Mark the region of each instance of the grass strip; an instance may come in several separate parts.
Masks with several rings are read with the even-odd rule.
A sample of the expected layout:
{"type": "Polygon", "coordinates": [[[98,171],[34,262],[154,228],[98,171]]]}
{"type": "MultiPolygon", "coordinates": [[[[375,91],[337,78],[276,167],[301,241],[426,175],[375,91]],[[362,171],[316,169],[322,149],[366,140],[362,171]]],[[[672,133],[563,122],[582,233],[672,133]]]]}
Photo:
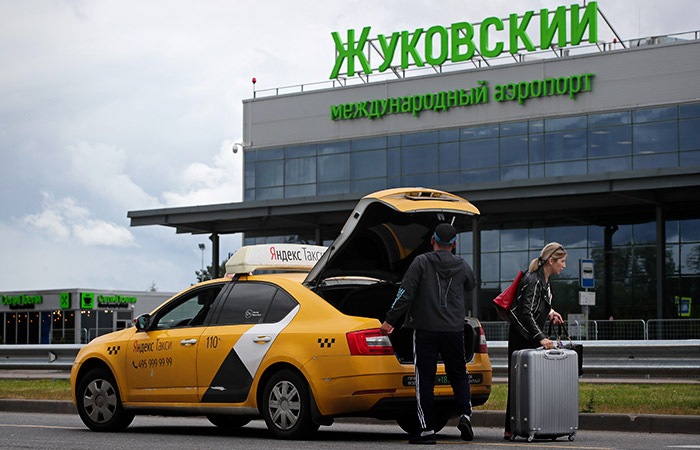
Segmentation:
{"type": "MultiPolygon", "coordinates": [[[[677,415],[700,415],[700,384],[617,384],[579,383],[579,409],[581,413],[662,414],[677,415]]],[[[66,379],[0,379],[0,398],[21,399],[71,400],[70,382],[66,379]]],[[[489,410],[505,410],[508,384],[498,383],[493,385],[491,395],[487,403],[474,409],[489,410]]]]}
{"type": "MultiPolygon", "coordinates": [[[[610,413],[643,414],[696,415],[700,415],[700,384],[619,384],[579,383],[579,412],[584,413],[610,413]]],[[[507,384],[503,383],[493,384],[490,398],[486,404],[474,409],[493,410],[505,410],[507,397],[507,384]]]]}

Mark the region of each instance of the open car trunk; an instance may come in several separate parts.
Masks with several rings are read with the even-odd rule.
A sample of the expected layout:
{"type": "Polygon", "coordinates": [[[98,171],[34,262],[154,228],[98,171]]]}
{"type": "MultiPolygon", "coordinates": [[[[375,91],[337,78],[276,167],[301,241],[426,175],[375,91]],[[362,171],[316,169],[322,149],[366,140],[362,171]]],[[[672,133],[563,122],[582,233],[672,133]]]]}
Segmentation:
{"type": "MultiPolygon", "coordinates": [[[[459,233],[471,228],[472,217],[480,212],[466,200],[444,192],[421,188],[384,190],[361,199],[336,239],[309,274],[303,283],[341,312],[348,315],[376,318],[382,323],[394,300],[404,274],[417,255],[433,250],[429,239],[439,223],[451,223],[459,233]]],[[[398,358],[402,363],[413,364],[412,330],[397,328],[390,337],[398,358]]],[[[465,349],[468,362],[479,345],[479,331],[475,322],[465,319],[465,349]]]]}
{"type": "MultiPolygon", "coordinates": [[[[316,293],[322,297],[342,313],[348,315],[375,318],[383,322],[387,312],[393,304],[400,282],[395,283],[364,280],[340,280],[336,283],[329,283],[316,289],[316,293]]],[[[402,364],[413,364],[413,329],[397,327],[389,337],[397,357],[402,364]]],[[[479,346],[479,337],[478,321],[465,317],[465,356],[467,363],[472,359],[479,346]]]]}

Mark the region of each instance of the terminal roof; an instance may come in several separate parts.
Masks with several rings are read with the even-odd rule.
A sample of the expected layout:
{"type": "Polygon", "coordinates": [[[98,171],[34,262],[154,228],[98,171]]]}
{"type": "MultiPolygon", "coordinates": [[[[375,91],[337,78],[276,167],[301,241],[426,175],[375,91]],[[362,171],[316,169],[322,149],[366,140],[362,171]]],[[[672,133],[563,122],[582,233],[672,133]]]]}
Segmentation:
{"type": "MultiPolygon", "coordinates": [[[[666,219],[682,219],[695,213],[700,206],[700,167],[684,167],[582,175],[443,186],[439,188],[465,198],[478,207],[481,212],[479,223],[480,229],[509,228],[522,228],[529,223],[538,223],[556,226],[575,225],[615,225],[650,222],[656,219],[656,206],[662,206],[666,219]]],[[[273,200],[129,211],[131,226],[159,225],[174,228],[177,233],[204,234],[220,234],[245,233],[247,237],[298,235],[307,239],[316,232],[316,241],[335,238],[362,194],[358,193],[306,198],[273,200]]]]}

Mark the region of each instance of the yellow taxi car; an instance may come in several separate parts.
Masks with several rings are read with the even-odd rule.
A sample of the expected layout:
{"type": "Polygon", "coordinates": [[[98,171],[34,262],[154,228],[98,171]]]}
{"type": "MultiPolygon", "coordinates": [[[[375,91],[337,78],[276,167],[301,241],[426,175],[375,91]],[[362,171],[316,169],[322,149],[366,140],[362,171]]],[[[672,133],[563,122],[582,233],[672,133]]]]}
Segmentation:
{"type": "MultiPolygon", "coordinates": [[[[205,415],[217,427],[242,427],[252,419],[262,417],[272,434],[279,438],[302,438],[342,416],[360,416],[395,420],[408,433],[417,430],[411,330],[395,330],[389,337],[380,335],[379,328],[396,295],[397,288],[407,267],[417,255],[431,250],[430,237],[438,222],[452,222],[459,232],[471,226],[471,217],[479,212],[469,201],[445,192],[421,188],[380,190],[361,199],[330,248],[307,245],[276,244],[241,247],[226,264],[227,277],[198,284],[175,296],[149,314],[136,317],[134,327],[98,337],[82,348],[71,369],[72,398],[85,425],[95,431],[115,431],[125,429],[137,414],[205,415]]],[[[477,319],[465,317],[465,350],[474,406],[482,404],[489,398],[492,374],[484,333],[477,319]]],[[[437,430],[457,414],[443,364],[439,363],[435,391],[437,430]]]]}

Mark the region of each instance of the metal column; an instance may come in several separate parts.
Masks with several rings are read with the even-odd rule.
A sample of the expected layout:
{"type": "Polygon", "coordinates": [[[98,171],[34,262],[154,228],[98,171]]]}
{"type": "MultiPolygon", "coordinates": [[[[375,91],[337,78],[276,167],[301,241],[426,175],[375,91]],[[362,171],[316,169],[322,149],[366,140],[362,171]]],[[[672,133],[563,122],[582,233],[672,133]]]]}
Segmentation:
{"type": "Polygon", "coordinates": [[[478,318],[479,306],[479,301],[481,294],[481,242],[479,225],[478,224],[479,216],[473,216],[472,221],[472,235],[473,259],[472,268],[476,280],[476,284],[472,294],[472,305],[473,309],[471,315],[474,317],[478,318]]]}
{"type": "Polygon", "coordinates": [[[219,236],[217,233],[213,233],[209,238],[212,243],[212,271],[211,273],[212,279],[219,278],[219,236]]]}
{"type": "Polygon", "coordinates": [[[665,243],[666,235],[664,214],[662,206],[658,205],[656,209],[656,283],[657,319],[663,319],[663,309],[665,285],[665,268],[666,250],[665,243]]]}
{"type": "Polygon", "coordinates": [[[607,225],[604,230],[604,268],[605,290],[605,316],[609,317],[613,316],[614,312],[613,306],[614,302],[613,293],[613,279],[612,275],[613,269],[613,263],[612,236],[618,229],[618,225],[607,225]]]}

